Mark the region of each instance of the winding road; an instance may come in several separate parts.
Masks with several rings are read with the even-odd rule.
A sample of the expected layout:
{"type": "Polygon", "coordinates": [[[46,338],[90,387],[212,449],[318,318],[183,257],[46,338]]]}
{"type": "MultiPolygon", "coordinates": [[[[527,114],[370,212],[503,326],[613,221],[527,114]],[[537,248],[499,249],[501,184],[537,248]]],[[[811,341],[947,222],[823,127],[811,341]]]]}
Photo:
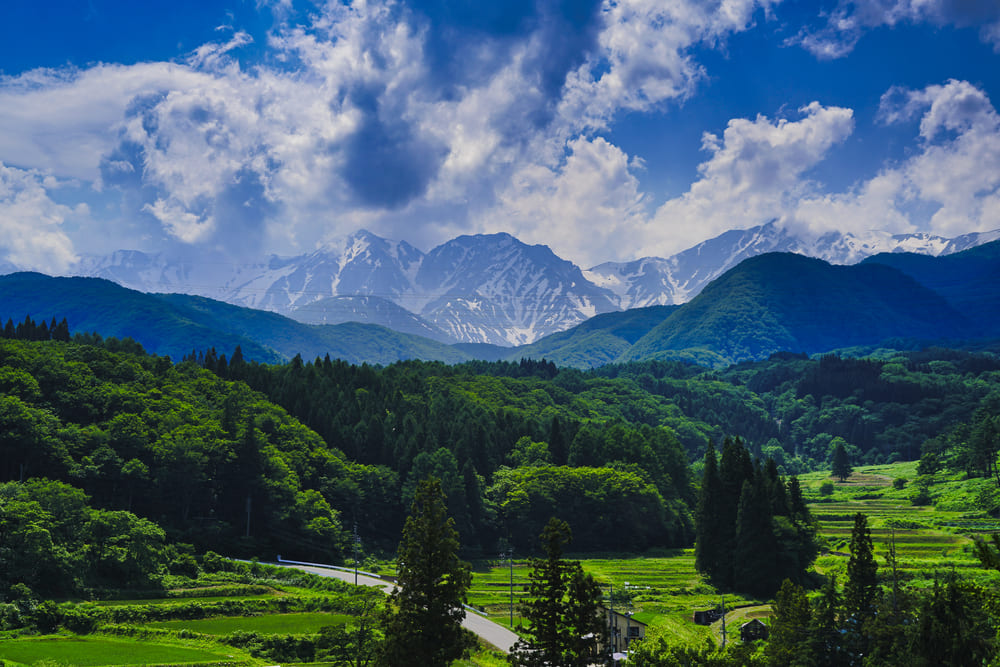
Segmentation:
{"type": "MultiPolygon", "coordinates": [[[[462,626],[469,630],[504,653],[509,653],[518,636],[510,630],[478,614],[467,610],[462,626]]],[[[283,567],[290,567],[326,577],[337,578],[354,584],[356,574],[352,571],[341,570],[312,565],[296,564],[285,562],[273,563],[283,567]]],[[[364,575],[357,574],[357,585],[372,586],[380,588],[390,594],[395,584],[386,580],[364,575]]]]}

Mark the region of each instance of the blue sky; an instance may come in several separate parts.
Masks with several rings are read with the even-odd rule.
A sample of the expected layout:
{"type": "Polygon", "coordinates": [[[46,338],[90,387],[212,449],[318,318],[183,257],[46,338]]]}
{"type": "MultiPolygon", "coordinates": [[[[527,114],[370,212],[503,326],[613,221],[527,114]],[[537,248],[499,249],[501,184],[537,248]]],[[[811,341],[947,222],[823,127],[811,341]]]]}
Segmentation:
{"type": "Polygon", "coordinates": [[[209,248],[241,258],[306,252],[363,228],[428,249],[459,234],[506,231],[529,243],[542,243],[585,268],[603,261],[670,255],[729,229],[749,227],[773,220],[804,236],[840,231],[928,232],[948,237],[1000,228],[1000,4],[993,0],[517,0],[493,3],[464,0],[417,0],[314,3],[296,0],[133,2],[106,0],[39,2],[7,0],[0,32],[0,262],[51,272],[67,271],[79,255],[123,248],[180,253],[209,248]]]}

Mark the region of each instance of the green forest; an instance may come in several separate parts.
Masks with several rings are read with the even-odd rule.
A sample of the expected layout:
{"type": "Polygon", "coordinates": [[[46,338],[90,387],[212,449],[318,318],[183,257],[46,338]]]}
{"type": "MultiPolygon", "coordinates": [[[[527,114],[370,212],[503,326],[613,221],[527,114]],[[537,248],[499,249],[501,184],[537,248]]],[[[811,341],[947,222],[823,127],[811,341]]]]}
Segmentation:
{"type": "Polygon", "coordinates": [[[540,554],[539,536],[552,517],[565,521],[574,552],[635,553],[694,546],[698,568],[715,586],[767,599],[780,590],[787,601],[817,582],[808,570],[821,546],[795,476],[828,468],[837,456],[854,466],[916,460],[923,475],[948,470],[1000,482],[996,463],[1000,440],[1000,358],[990,351],[936,348],[848,350],[815,358],[786,353],[717,370],[675,361],[632,362],[585,371],[558,367],[547,361],[441,363],[406,360],[385,366],[353,365],[326,357],[272,365],[245,361],[240,351],[194,350],[180,361],[148,354],[136,342],[70,332],[66,320],[36,323],[29,317],[19,324],[9,320],[0,341],[0,595],[5,602],[40,597],[92,596],[98,590],[157,587],[165,576],[198,575],[206,553],[340,563],[350,558],[354,530],[366,554],[394,554],[421,481],[437,478],[458,535],[461,557],[471,559],[509,549],[526,556],[540,554]]]}

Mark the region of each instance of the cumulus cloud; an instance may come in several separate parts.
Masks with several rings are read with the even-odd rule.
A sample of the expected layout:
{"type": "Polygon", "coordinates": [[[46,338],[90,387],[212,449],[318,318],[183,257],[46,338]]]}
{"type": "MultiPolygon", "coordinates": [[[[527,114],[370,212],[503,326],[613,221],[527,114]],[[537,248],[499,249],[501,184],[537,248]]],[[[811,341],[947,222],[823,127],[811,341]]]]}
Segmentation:
{"type": "Polygon", "coordinates": [[[74,209],[54,202],[47,194],[47,188],[57,187],[55,180],[37,171],[17,169],[0,163],[0,246],[3,250],[2,259],[18,267],[34,269],[55,273],[65,270],[76,258],[72,243],[61,227],[68,219],[87,216],[87,208],[82,205],[74,209]]]}
{"type": "Polygon", "coordinates": [[[253,39],[243,31],[201,46],[174,62],[37,71],[0,79],[0,155],[9,164],[79,180],[99,190],[123,194],[117,219],[149,227],[149,236],[251,252],[257,247],[280,252],[300,251],[331,235],[351,233],[360,224],[388,233],[403,220],[405,237],[427,238],[461,226],[464,231],[486,231],[511,218],[530,238],[542,222],[566,231],[567,238],[590,238],[608,228],[635,227],[642,201],[630,157],[597,135],[623,110],[642,111],[689,96],[704,73],[690,53],[696,45],[720,46],[729,35],[750,28],[757,14],[779,0],[688,0],[666,3],[654,0],[518,1],[492,12],[475,2],[424,3],[418,8],[387,0],[319,4],[309,20],[295,23],[291,4],[276,0],[265,5],[280,22],[267,38],[268,58],[251,67],[241,62],[240,53],[253,39]],[[564,206],[554,206],[540,195],[551,192],[564,206]],[[587,206],[570,201],[576,191],[587,206]],[[598,187],[597,176],[612,179],[598,187]]]}
{"type": "Polygon", "coordinates": [[[636,235],[645,225],[644,199],[633,171],[636,167],[625,153],[602,138],[590,139],[579,137],[569,142],[569,157],[558,169],[529,164],[516,172],[509,187],[501,194],[497,209],[487,215],[483,225],[488,227],[502,220],[503,231],[509,231],[526,242],[549,244],[557,254],[588,266],[613,258],[628,258],[635,250],[636,235]]]}
{"type": "Polygon", "coordinates": [[[918,90],[894,88],[883,95],[878,117],[885,123],[902,123],[919,118],[919,143],[915,152],[900,163],[886,168],[874,178],[859,184],[849,193],[806,196],[789,218],[818,230],[843,229],[861,231],[880,229],[900,233],[920,230],[948,236],[1000,228],[1000,117],[984,92],[967,82],[953,80],[941,85],[934,85],[918,90]]]}
{"type": "Polygon", "coordinates": [[[818,29],[803,29],[789,42],[799,44],[817,57],[823,59],[835,59],[848,55],[867,31],[883,26],[891,27],[903,23],[929,23],[936,26],[978,27],[980,40],[993,46],[994,51],[1000,53],[1000,4],[993,0],[839,0],[837,7],[826,16],[826,23],[818,29]]]}
{"type": "Polygon", "coordinates": [[[603,10],[605,26],[599,36],[599,48],[587,62],[569,77],[561,109],[564,119],[601,129],[621,110],[645,111],[665,102],[689,96],[705,72],[689,51],[698,43],[716,45],[732,34],[752,27],[754,14],[760,10],[768,11],[780,0],[736,0],[720,1],[682,0],[668,3],[657,0],[624,0],[605,3],[603,10]]]}
{"type": "Polygon", "coordinates": [[[730,120],[721,138],[711,132],[703,136],[703,149],[710,153],[710,158],[699,166],[699,179],[681,196],[667,201],[657,211],[648,231],[648,245],[661,254],[676,252],[724,231],[784,217],[797,201],[814,187],[807,177],[807,172],[824,158],[830,149],[850,135],[854,127],[853,110],[844,108],[828,107],[814,102],[798,110],[803,117],[798,120],[779,119],[774,121],[766,117],[730,120]]]}

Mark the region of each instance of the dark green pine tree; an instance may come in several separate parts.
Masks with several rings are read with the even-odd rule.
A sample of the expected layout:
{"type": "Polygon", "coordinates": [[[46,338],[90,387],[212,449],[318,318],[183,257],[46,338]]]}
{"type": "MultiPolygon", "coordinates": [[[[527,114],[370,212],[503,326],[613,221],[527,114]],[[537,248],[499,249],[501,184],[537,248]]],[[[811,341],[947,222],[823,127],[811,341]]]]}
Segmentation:
{"type": "Polygon", "coordinates": [[[736,538],[737,515],[744,482],[754,480],[754,465],[750,454],[739,439],[727,438],[724,443],[719,464],[720,492],[716,507],[720,532],[720,567],[713,577],[713,583],[732,590],[735,584],[733,569],[736,538]]]}
{"type": "Polygon", "coordinates": [[[774,594],[784,576],[780,569],[780,559],[776,557],[777,543],[772,525],[769,500],[762,475],[758,475],[755,480],[744,482],[738,508],[735,545],[732,556],[735,589],[765,598],[774,594]]]}
{"type": "Polygon", "coordinates": [[[714,447],[710,442],[705,456],[703,473],[696,511],[695,565],[698,570],[715,580],[723,576],[723,571],[728,560],[725,556],[725,539],[726,531],[721,524],[721,516],[720,505],[723,501],[722,487],[718,472],[718,466],[714,447]]]}
{"type": "Polygon", "coordinates": [[[432,667],[446,667],[475,646],[474,636],[460,626],[466,613],[462,607],[471,583],[471,567],[458,558],[459,540],[453,519],[448,516],[440,481],[433,477],[421,482],[416,489],[410,513],[406,520],[397,556],[397,585],[392,594],[384,627],[386,636],[380,664],[389,667],[406,667],[417,665],[432,667]]]}
{"type": "Polygon", "coordinates": [[[803,497],[800,484],[797,477],[792,476],[787,483],[787,495],[790,514],[790,518],[794,521],[810,522],[811,519],[803,497]]]}
{"type": "Polygon", "coordinates": [[[841,482],[845,481],[852,473],[852,469],[849,456],[842,440],[838,440],[831,455],[831,463],[832,475],[839,478],[841,482]]]}
{"type": "Polygon", "coordinates": [[[803,646],[803,657],[794,664],[808,665],[812,667],[837,667],[847,664],[838,620],[841,608],[841,604],[836,585],[836,576],[830,576],[827,580],[813,610],[807,646],[803,646]]]}
{"type": "Polygon", "coordinates": [[[881,596],[877,573],[878,568],[866,516],[860,512],[855,514],[850,546],[851,555],[847,567],[847,580],[844,591],[845,638],[846,647],[854,662],[859,663],[868,653],[869,626],[874,619],[881,596]]]}
{"type": "Polygon", "coordinates": [[[799,663],[804,648],[808,643],[811,620],[811,611],[805,589],[786,578],[776,595],[773,607],[770,634],[765,650],[768,665],[775,667],[790,667],[799,663]]]}
{"type": "Polygon", "coordinates": [[[579,562],[562,559],[563,546],[571,540],[571,532],[567,522],[552,517],[544,528],[541,537],[546,557],[534,560],[528,587],[529,598],[522,606],[522,613],[529,623],[527,628],[508,656],[510,664],[525,667],[557,666],[564,667],[583,667],[597,662],[596,650],[598,642],[607,635],[599,610],[600,590],[593,578],[584,574],[579,562]]]}

